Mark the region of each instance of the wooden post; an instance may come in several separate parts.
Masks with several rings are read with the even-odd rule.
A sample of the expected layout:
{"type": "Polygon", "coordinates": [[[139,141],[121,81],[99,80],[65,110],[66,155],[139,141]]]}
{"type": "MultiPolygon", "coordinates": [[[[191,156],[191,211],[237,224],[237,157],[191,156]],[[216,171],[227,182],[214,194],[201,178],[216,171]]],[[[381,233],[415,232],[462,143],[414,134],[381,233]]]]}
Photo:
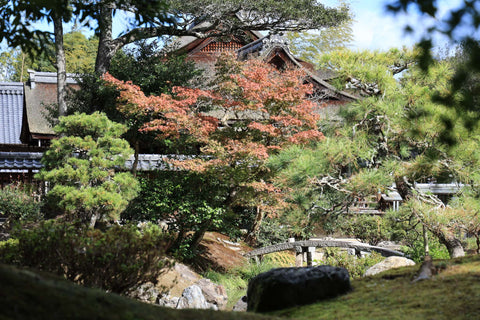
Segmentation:
{"type": "Polygon", "coordinates": [[[357,258],[361,258],[362,257],[361,252],[361,250],[357,249],[355,249],[355,255],[357,258]]]}
{"type": "Polygon", "coordinates": [[[313,256],[315,252],[315,247],[308,247],[307,252],[307,266],[313,266],[313,256]]]}
{"type": "Polygon", "coordinates": [[[428,256],[429,256],[429,245],[427,229],[426,228],[424,224],[423,227],[423,231],[424,249],[424,253],[425,257],[428,256]]]}
{"type": "Polygon", "coordinates": [[[295,247],[296,254],[296,258],[295,265],[297,267],[302,267],[303,265],[303,248],[301,247],[295,247]]]}

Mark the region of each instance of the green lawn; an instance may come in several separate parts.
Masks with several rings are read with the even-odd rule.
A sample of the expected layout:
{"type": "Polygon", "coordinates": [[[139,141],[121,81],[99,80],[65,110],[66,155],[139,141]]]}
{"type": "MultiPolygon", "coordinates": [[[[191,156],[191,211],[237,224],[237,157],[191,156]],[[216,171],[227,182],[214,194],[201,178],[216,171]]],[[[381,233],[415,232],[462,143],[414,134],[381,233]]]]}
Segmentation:
{"type": "Polygon", "coordinates": [[[412,283],[412,279],[420,266],[398,269],[375,276],[352,281],[353,291],[345,296],[308,306],[278,312],[274,314],[295,319],[415,319],[480,319],[480,256],[472,256],[462,259],[435,261],[435,265],[441,271],[430,280],[412,283]]]}

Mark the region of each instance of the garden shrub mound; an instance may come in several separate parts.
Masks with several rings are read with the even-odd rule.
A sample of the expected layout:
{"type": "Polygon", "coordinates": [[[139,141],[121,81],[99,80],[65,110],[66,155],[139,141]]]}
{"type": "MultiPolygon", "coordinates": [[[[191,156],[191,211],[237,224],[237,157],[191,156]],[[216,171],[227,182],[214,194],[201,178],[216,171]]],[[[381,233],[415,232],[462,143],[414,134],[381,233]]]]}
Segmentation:
{"type": "Polygon", "coordinates": [[[164,254],[170,242],[170,236],[166,234],[156,225],[146,225],[140,233],[137,226],[131,225],[120,226],[116,224],[104,231],[82,227],[54,220],[49,220],[39,223],[35,228],[29,229],[17,228],[12,234],[12,239],[0,244],[0,263],[22,266],[53,273],[88,287],[102,288],[107,291],[124,294],[134,287],[145,282],[154,282],[160,273],[170,268],[170,262],[164,254]]]}
{"type": "Polygon", "coordinates": [[[106,293],[100,290],[86,288],[48,274],[18,269],[14,267],[0,264],[0,319],[32,319],[39,320],[46,319],[51,320],[62,319],[101,319],[108,320],[112,319],[173,320],[177,319],[194,320],[220,320],[233,319],[237,320],[258,319],[273,319],[269,317],[248,313],[231,313],[209,310],[178,310],[150,305],[114,294],[106,293]]]}
{"type": "Polygon", "coordinates": [[[317,267],[277,268],[258,275],[249,282],[247,294],[248,304],[247,311],[265,312],[284,309],[289,307],[310,304],[322,300],[332,298],[345,293],[351,290],[350,281],[348,271],[344,268],[328,266],[325,265],[317,267]]]}

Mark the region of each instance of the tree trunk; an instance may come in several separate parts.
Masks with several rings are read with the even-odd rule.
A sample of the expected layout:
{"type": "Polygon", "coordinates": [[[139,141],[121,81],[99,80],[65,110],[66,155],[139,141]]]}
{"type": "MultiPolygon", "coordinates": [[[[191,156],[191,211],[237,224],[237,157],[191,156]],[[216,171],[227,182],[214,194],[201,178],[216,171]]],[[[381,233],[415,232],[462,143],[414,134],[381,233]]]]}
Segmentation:
{"type": "Polygon", "coordinates": [[[477,232],[476,237],[476,246],[477,244],[476,253],[479,254],[480,254],[480,232],[477,232]]]}
{"type": "Polygon", "coordinates": [[[102,75],[107,72],[111,62],[111,60],[114,55],[116,51],[113,44],[112,31],[112,18],[113,10],[110,5],[101,5],[100,12],[100,17],[98,21],[100,29],[99,41],[96,60],[95,67],[95,71],[98,75],[102,75]]]}
{"type": "Polygon", "coordinates": [[[172,245],[169,249],[168,251],[171,252],[175,250],[176,249],[180,248],[180,246],[182,242],[185,238],[186,233],[184,229],[182,227],[178,232],[176,237],[175,240],[172,245]]]}
{"type": "Polygon", "coordinates": [[[263,223],[264,214],[263,210],[261,210],[258,206],[257,208],[257,213],[252,227],[251,230],[247,236],[245,240],[245,242],[251,246],[252,246],[256,245],[257,241],[257,237],[259,233],[261,225],[262,221],[263,223]]]}
{"type": "Polygon", "coordinates": [[[90,219],[89,227],[92,229],[94,229],[97,221],[100,219],[100,213],[93,213],[90,219]]]}
{"type": "Polygon", "coordinates": [[[438,231],[431,230],[438,238],[441,243],[445,245],[448,251],[451,258],[463,257],[465,254],[461,241],[451,233],[449,233],[438,231]]]}
{"type": "MultiPolygon", "coordinates": [[[[439,229],[431,225],[423,219],[422,220],[421,216],[415,213],[417,217],[421,222],[425,228],[432,232],[439,240],[443,244],[446,246],[448,251],[451,258],[461,257],[465,255],[465,253],[461,242],[452,232],[439,230],[439,229]]],[[[403,178],[397,178],[395,182],[398,192],[405,201],[409,199],[412,195],[411,187],[407,183],[403,178]]],[[[424,244],[428,245],[428,241],[424,244]]],[[[423,235],[426,235],[425,230],[423,235]]],[[[428,249],[428,246],[425,248],[428,249]]]]}
{"type": "Polygon", "coordinates": [[[427,229],[425,225],[423,225],[423,231],[424,249],[424,255],[425,257],[429,256],[429,245],[427,229]]]}
{"type": "Polygon", "coordinates": [[[66,114],[66,75],[66,67],[65,54],[63,40],[63,24],[62,17],[56,15],[53,20],[54,20],[54,29],[55,43],[56,55],[57,77],[57,97],[58,109],[59,117],[66,114]]]}
{"type": "Polygon", "coordinates": [[[192,238],[190,249],[192,252],[196,252],[200,243],[204,237],[205,234],[208,228],[207,226],[202,226],[200,229],[195,232],[192,238]]]}
{"type": "Polygon", "coordinates": [[[133,176],[136,176],[137,174],[137,169],[139,158],[139,142],[137,139],[134,144],[135,148],[134,149],[134,161],[132,165],[132,172],[133,176]]]}

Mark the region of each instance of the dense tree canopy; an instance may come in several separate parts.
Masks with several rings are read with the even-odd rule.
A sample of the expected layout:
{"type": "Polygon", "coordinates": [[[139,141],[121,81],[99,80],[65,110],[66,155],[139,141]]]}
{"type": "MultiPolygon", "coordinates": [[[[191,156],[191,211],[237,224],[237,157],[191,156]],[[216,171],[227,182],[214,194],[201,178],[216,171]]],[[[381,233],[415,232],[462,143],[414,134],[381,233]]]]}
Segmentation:
{"type": "MultiPolygon", "coordinates": [[[[156,41],[149,42],[141,41],[127,50],[126,48],[119,51],[112,61],[110,72],[115,78],[125,81],[130,81],[141,88],[146,95],[158,95],[171,93],[173,87],[183,85],[195,85],[200,78],[201,72],[192,61],[186,61],[185,57],[180,55],[165,55],[161,53],[161,49],[156,41]]],[[[67,114],[73,114],[77,112],[90,114],[96,111],[104,112],[110,120],[125,124],[128,130],[122,135],[130,144],[134,148],[136,160],[131,171],[135,174],[138,161],[139,152],[148,153],[185,153],[185,145],[168,143],[168,141],[156,141],[152,133],[137,131],[143,124],[152,118],[147,114],[140,116],[128,116],[119,112],[115,106],[119,91],[105,84],[104,80],[100,78],[93,72],[85,73],[78,77],[79,90],[73,90],[69,96],[67,114]]]]}
{"type": "Polygon", "coordinates": [[[2,12],[0,40],[6,40],[11,47],[22,46],[26,48],[37,48],[38,43],[32,42],[33,34],[43,41],[51,34],[34,29],[34,23],[43,19],[50,20],[58,12],[65,22],[75,18],[92,26],[99,38],[99,44],[96,63],[96,71],[101,74],[107,71],[113,56],[121,47],[132,42],[153,37],[189,35],[199,37],[206,37],[215,29],[217,35],[233,35],[240,30],[293,30],[310,29],[336,25],[347,18],[346,11],[328,8],[312,0],[300,0],[281,2],[269,0],[253,1],[241,1],[237,0],[221,1],[214,0],[192,1],[165,0],[159,1],[112,1],[100,0],[87,3],[73,0],[57,2],[50,7],[34,1],[6,1],[1,5],[2,12]],[[121,11],[134,13],[125,32],[116,38],[112,33],[113,16],[121,11]],[[190,28],[194,20],[197,28],[190,28]]]}
{"type": "Polygon", "coordinates": [[[378,192],[389,193],[394,183],[404,202],[398,212],[391,212],[395,221],[418,221],[436,236],[447,248],[452,256],[464,254],[457,233],[459,224],[464,229],[476,225],[477,207],[473,199],[478,199],[477,187],[479,183],[477,179],[479,130],[467,130],[463,127],[446,128],[444,119],[452,117],[453,110],[437,102],[435,97],[439,93],[449,94],[452,89],[450,82],[455,67],[448,61],[436,61],[426,74],[415,64],[410,63],[400,80],[394,80],[392,68],[396,60],[400,66],[415,56],[414,52],[392,51],[388,53],[376,53],[354,52],[336,59],[329,59],[330,65],[337,65],[345,80],[354,77],[362,83],[368,82],[377,83],[378,91],[372,92],[370,96],[349,105],[342,110],[343,122],[325,131],[326,139],[314,149],[301,149],[297,147],[282,153],[271,161],[274,168],[283,170],[277,180],[283,187],[288,186],[296,190],[289,199],[305,212],[306,216],[323,218],[335,216],[345,212],[359,200],[375,196],[378,192]],[[415,182],[431,182],[461,184],[464,188],[447,207],[435,196],[415,189],[415,182]],[[449,138],[462,142],[454,147],[447,143],[449,138]]]}
{"type": "Polygon", "coordinates": [[[211,35],[213,30],[217,36],[232,36],[242,30],[292,30],[309,29],[335,25],[347,18],[347,11],[327,8],[313,0],[300,0],[281,2],[269,0],[253,1],[241,1],[237,0],[221,1],[215,0],[193,1],[161,0],[150,1],[140,0],[99,0],[88,2],[73,0],[42,2],[44,1],[34,1],[5,0],[0,3],[0,42],[5,40],[13,48],[20,46],[29,53],[43,51],[51,37],[54,41],[56,61],[58,114],[62,116],[66,114],[66,97],[67,93],[64,43],[63,36],[63,23],[70,22],[74,19],[81,24],[86,24],[98,34],[99,43],[96,56],[95,71],[101,75],[107,71],[116,52],[126,45],[136,41],[155,37],[188,35],[203,38],[211,35]],[[113,34],[113,18],[120,11],[131,15],[126,31],[116,38],[113,34]],[[44,20],[53,25],[53,33],[37,30],[34,24],[44,20]],[[194,21],[197,27],[192,28],[194,21]]]}

